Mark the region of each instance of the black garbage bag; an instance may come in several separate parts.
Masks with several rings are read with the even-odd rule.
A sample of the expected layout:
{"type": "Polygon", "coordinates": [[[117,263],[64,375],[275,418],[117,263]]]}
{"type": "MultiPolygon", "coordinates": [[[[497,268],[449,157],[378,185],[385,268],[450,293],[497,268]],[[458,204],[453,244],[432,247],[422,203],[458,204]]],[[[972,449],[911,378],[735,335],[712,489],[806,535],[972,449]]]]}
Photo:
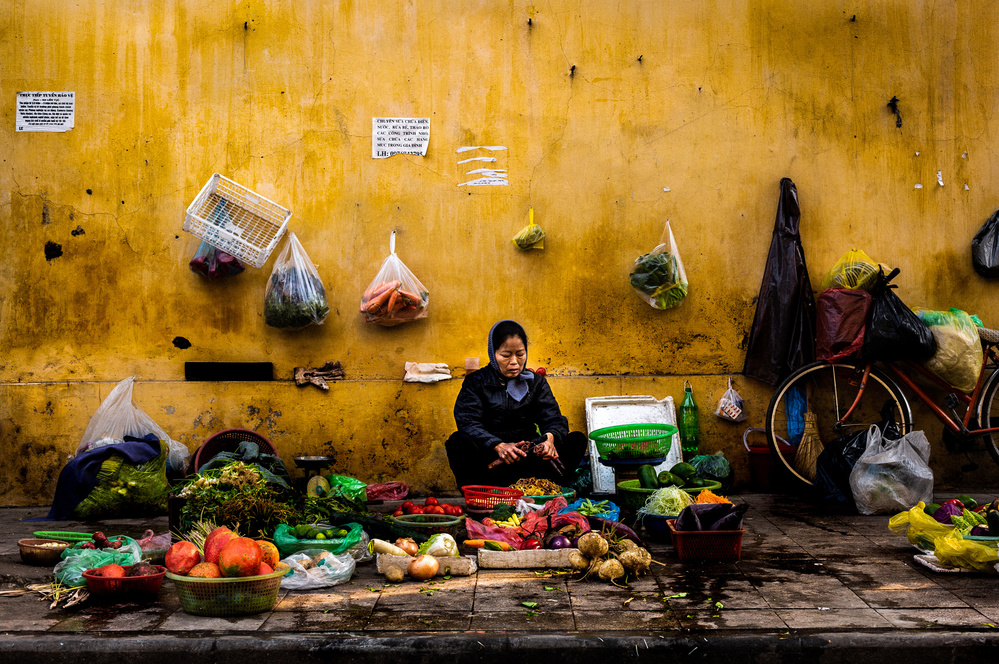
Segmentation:
{"type": "Polygon", "coordinates": [[[987,278],[994,278],[999,277],[999,210],[997,210],[985,223],[973,238],[972,245],[972,260],[975,271],[980,275],[987,278]]]}
{"type": "Polygon", "coordinates": [[[774,230],[753,322],[747,346],[744,374],[775,386],[796,369],[814,361],[815,319],[815,304],[799,232],[800,211],[795,184],[788,178],[783,178],[780,183],[780,194],[774,230]]]}
{"type": "Polygon", "coordinates": [[[897,286],[889,283],[900,271],[895,267],[887,277],[880,269],[876,285],[872,290],[872,301],[870,309],[870,316],[864,337],[863,358],[867,361],[889,361],[909,359],[921,362],[930,359],[936,352],[936,340],[931,330],[918,316],[903,303],[894,290],[897,286]]]}
{"type": "MultiPolygon", "coordinates": [[[[869,428],[863,428],[836,438],[829,442],[817,458],[815,484],[822,502],[837,505],[854,505],[853,493],[850,484],[850,475],[859,458],[866,451],[869,428]]],[[[893,402],[889,401],[882,407],[881,420],[876,425],[886,439],[897,440],[903,436],[892,416],[893,402]]]]}

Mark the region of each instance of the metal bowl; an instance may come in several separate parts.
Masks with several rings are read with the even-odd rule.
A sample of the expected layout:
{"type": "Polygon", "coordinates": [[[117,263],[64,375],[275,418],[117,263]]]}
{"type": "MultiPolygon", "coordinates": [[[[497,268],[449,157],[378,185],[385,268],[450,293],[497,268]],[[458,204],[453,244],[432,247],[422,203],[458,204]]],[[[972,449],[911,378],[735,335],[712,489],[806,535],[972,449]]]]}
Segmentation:
{"type": "Polygon", "coordinates": [[[40,566],[53,566],[60,561],[62,552],[71,545],[67,542],[51,539],[28,538],[18,541],[21,559],[26,564],[40,566]]]}

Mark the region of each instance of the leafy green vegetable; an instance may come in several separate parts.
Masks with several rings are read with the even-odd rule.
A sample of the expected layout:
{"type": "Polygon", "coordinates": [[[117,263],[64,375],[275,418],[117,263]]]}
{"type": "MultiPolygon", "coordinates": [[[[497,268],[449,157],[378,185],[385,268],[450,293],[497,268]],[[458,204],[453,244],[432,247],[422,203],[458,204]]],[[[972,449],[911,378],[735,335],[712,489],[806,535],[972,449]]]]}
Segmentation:
{"type": "Polygon", "coordinates": [[[652,299],[654,305],[659,309],[667,309],[679,305],[686,296],[688,291],[688,282],[683,278],[677,258],[674,254],[667,252],[653,252],[643,255],[637,259],[630,277],[631,285],[637,290],[652,299]]]}
{"type": "Polygon", "coordinates": [[[265,323],[272,327],[284,329],[300,329],[312,324],[322,324],[329,313],[329,307],[322,281],[308,271],[293,266],[286,269],[275,271],[271,276],[265,298],[265,323]]]}

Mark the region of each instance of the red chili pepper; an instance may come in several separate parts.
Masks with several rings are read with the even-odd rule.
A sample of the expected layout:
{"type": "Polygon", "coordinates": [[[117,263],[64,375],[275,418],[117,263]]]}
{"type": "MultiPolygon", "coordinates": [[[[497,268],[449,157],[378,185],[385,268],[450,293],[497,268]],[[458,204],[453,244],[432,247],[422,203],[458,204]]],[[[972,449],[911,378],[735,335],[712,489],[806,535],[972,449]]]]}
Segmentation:
{"type": "Polygon", "coordinates": [[[523,542],[522,550],[533,550],[542,549],[542,543],[538,539],[534,538],[530,538],[523,542]]]}
{"type": "Polygon", "coordinates": [[[964,504],[956,498],[948,500],[941,504],[941,506],[949,504],[955,504],[963,509],[964,508],[964,504]]]}

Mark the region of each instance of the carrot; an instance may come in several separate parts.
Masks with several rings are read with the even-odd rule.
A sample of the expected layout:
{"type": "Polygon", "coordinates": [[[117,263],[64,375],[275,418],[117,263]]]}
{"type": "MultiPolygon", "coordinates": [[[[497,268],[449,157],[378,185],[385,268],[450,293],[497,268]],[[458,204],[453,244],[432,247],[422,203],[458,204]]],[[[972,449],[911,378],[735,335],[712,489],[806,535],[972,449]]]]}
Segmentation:
{"type": "Polygon", "coordinates": [[[485,544],[485,539],[476,539],[474,540],[464,540],[463,545],[473,548],[484,548],[485,544]]]}
{"type": "Polygon", "coordinates": [[[390,296],[391,293],[395,293],[396,291],[392,289],[388,289],[369,300],[365,309],[366,312],[372,312],[379,308],[390,296]]]}
{"type": "Polygon", "coordinates": [[[494,540],[477,539],[475,540],[464,540],[464,545],[473,548],[485,548],[496,551],[511,551],[515,550],[513,546],[506,542],[502,542],[494,540]]]}
{"type": "Polygon", "coordinates": [[[388,290],[398,287],[401,283],[397,280],[389,282],[383,282],[366,290],[362,296],[362,301],[367,301],[379,295],[388,290]]]}
{"type": "Polygon", "coordinates": [[[399,290],[393,290],[389,298],[387,307],[387,311],[389,314],[393,313],[399,303],[401,298],[399,290]]]}
{"type": "Polygon", "coordinates": [[[412,293],[412,292],[400,289],[399,291],[402,297],[408,300],[410,304],[418,306],[422,303],[423,299],[420,295],[412,293]]]}

